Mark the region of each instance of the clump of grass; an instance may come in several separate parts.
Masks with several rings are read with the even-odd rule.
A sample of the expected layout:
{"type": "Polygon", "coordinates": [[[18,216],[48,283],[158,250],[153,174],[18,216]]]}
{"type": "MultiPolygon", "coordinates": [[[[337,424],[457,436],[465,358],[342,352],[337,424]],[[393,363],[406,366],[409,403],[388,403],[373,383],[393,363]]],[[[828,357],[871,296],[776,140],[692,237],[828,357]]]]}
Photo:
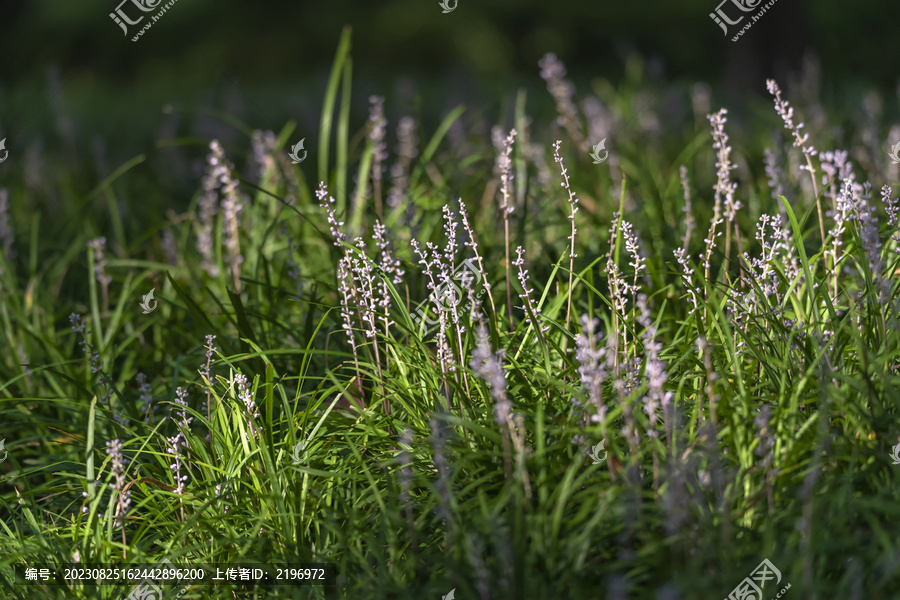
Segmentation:
{"type": "MultiPolygon", "coordinates": [[[[621,145],[619,196],[607,196],[613,180],[580,154],[582,120],[559,59],[543,58],[541,67],[575,148],[567,151],[550,124],[531,123],[512,189],[513,132],[504,139],[500,179],[504,226],[500,227],[483,178],[460,166],[443,138],[462,112],[453,112],[419,153],[416,122],[403,119],[385,209],[356,207],[339,200],[346,170],[358,164],[358,184],[365,186],[372,151],[378,171],[388,161],[382,100],[372,99],[372,116],[357,125],[370,142],[355,155],[348,139],[339,140],[339,163],[308,188],[300,170],[271,155],[286,133],[248,138],[260,192],[251,203],[220,145],[212,141],[195,200],[184,213],[157,223],[127,222],[122,226],[170,231],[182,253],[159,287],[160,310],[145,316],[135,305],[144,279],[164,270],[148,237],[116,252],[147,260],[106,261],[97,242],[83,265],[84,237],[78,227],[63,227],[48,246],[41,230],[27,264],[4,250],[0,315],[11,352],[0,358],[9,461],[2,462],[6,565],[0,575],[9,597],[23,597],[11,583],[25,562],[55,564],[75,551],[86,562],[203,564],[334,562],[340,575],[337,589],[277,587],[267,598],[436,597],[456,587],[459,597],[503,598],[588,597],[601,585],[618,597],[724,597],[767,557],[804,599],[866,591],[867,599],[889,598],[898,586],[894,470],[888,455],[898,440],[898,204],[883,173],[866,173],[843,157],[816,155],[775,85],[776,108],[814,175],[812,196],[781,161],[787,153],[745,145],[750,181],[730,178],[737,157],[725,132],[726,108],[708,116],[713,133],[668,133],[674,155],[621,145]],[[839,174],[827,236],[814,174],[839,174]],[[545,192],[546,167],[535,147],[554,154],[568,201],[545,192]],[[65,296],[33,286],[38,262],[72,286],[65,296]],[[154,420],[154,400],[169,395],[174,390],[173,419],[154,420]],[[105,513],[95,483],[105,477],[115,488],[105,513]],[[606,440],[604,465],[586,460],[587,450],[606,440]],[[58,317],[68,313],[86,362],[58,317]],[[729,277],[732,233],[741,275],[729,277]],[[707,238],[695,241],[691,231],[709,219],[707,238]],[[505,279],[507,305],[489,293],[505,279]],[[189,405],[196,388],[205,400],[200,410],[189,405]],[[661,199],[627,205],[626,185],[633,197],[661,199]],[[880,205],[870,201],[874,185],[882,190],[880,205]],[[521,227],[507,227],[512,206],[521,227]],[[846,545],[857,548],[848,571],[846,545]],[[104,456],[96,440],[113,440],[104,456]],[[16,361],[27,352],[29,373],[16,361]]],[[[349,37],[342,39],[324,114],[333,114],[337,84],[349,86],[349,37]]],[[[95,591],[77,585],[46,591],[46,597],[89,598],[95,591]]],[[[469,138],[472,163],[492,156],[492,140],[469,138]]],[[[189,590],[186,597],[236,597],[230,586],[189,590]]],[[[616,120],[635,98],[603,98],[616,120]]],[[[816,131],[818,145],[835,141],[816,131]]]]}

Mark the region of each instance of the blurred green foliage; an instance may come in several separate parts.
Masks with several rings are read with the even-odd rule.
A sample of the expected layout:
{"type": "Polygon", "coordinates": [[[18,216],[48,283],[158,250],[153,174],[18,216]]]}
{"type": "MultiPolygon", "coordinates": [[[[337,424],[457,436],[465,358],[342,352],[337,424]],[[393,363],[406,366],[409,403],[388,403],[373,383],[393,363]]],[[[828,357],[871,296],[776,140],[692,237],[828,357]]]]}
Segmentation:
{"type": "MultiPolygon", "coordinates": [[[[91,158],[102,177],[136,154],[151,151],[158,140],[185,136],[205,142],[214,137],[246,148],[246,138],[220,115],[229,114],[251,128],[278,130],[294,119],[299,137],[317,131],[322,95],[341,29],[349,24],[353,30],[352,123],[363,122],[369,94],[386,96],[391,130],[402,114],[415,114],[426,127],[434,128],[453,107],[466,103],[484,107],[484,113],[466,116],[466,122],[511,123],[510,109],[517,89],[528,89],[530,114],[537,122],[554,120],[554,104],[539,76],[538,59],[554,51],[566,65],[581,99],[604,79],[617,86],[626,78],[628,61],[641,57],[641,72],[658,90],[668,83],[710,82],[718,105],[737,105],[736,99],[749,93],[765,95],[763,80],[798,71],[808,49],[821,60],[823,95],[834,98],[852,89],[875,87],[893,96],[896,77],[887,53],[897,3],[847,5],[836,0],[781,0],[735,44],[709,18],[718,0],[624,2],[505,0],[478,1],[460,0],[455,11],[443,15],[437,0],[311,2],[179,0],[135,43],[109,17],[121,0],[40,1],[4,1],[0,29],[5,54],[0,64],[0,132],[12,154],[24,155],[28,148],[60,149],[72,160],[91,158]]],[[[173,166],[175,181],[184,167],[173,166]]]]}

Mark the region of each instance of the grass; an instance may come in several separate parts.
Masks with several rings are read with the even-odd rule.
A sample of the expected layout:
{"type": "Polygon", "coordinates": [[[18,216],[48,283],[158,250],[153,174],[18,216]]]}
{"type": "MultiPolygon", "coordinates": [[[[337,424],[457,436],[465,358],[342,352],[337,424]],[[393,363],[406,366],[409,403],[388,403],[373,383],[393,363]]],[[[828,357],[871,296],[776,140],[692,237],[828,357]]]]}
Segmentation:
{"type": "MultiPolygon", "coordinates": [[[[855,132],[810,131],[813,146],[855,148],[851,181],[832,176],[815,195],[797,148],[777,142],[775,170],[763,173],[760,143],[783,129],[768,102],[744,128],[721,125],[743,141],[739,158],[711,146],[709,123],[684,115],[658,128],[629,119],[640,90],[595,86],[619,133],[609,139],[610,162],[595,166],[549,117],[529,124],[525,109],[550,103],[518,91],[511,120],[518,132],[509,150],[463,127],[466,107],[456,107],[422,143],[407,172],[385,173],[384,187],[400,185],[402,204],[383,207],[385,231],[378,233],[371,182],[377,142],[365,124],[351,124],[351,44],[344,31],[325,93],[315,166],[285,161],[292,122],[240,172],[232,163],[246,150],[227,147],[207,191],[199,184],[189,206],[165,211],[149,182],[166,176],[155,156],[135,156],[99,183],[63,160],[49,162],[50,180],[10,182],[7,243],[0,257],[0,313],[5,351],[0,358],[0,412],[8,457],[0,466],[0,594],[4,598],[121,598],[132,586],[22,585],[25,565],[207,565],[333,563],[337,586],[171,587],[166,598],[439,598],[454,590],[458,598],[724,598],[766,558],[781,572],[780,584],[766,583],[765,598],[789,584],[788,598],[894,598],[900,581],[898,470],[889,457],[898,439],[898,226],[877,195],[890,180],[884,159],[855,132]],[[744,249],[703,240],[711,221],[744,249]],[[124,471],[104,449],[112,440],[121,440],[124,471]],[[159,305],[147,315],[137,305],[152,287],[159,305]],[[686,236],[684,185],[697,227],[686,236]],[[823,247],[818,208],[831,205],[823,247]],[[598,465],[587,456],[602,440],[607,456],[598,465]],[[319,182],[307,183],[305,169],[317,169],[319,182]],[[549,161],[558,138],[560,162],[549,161]],[[220,210],[203,216],[207,200],[220,210]]],[[[159,148],[194,151],[195,139],[159,140],[159,148]]]]}

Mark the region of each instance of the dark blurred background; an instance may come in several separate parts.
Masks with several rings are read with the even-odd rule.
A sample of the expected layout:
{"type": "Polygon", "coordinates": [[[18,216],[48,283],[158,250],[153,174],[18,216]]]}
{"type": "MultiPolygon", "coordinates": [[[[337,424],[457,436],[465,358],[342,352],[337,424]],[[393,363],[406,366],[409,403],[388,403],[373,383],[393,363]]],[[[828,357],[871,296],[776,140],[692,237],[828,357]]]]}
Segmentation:
{"type": "MultiPolygon", "coordinates": [[[[280,130],[290,118],[298,121],[298,137],[317,132],[326,81],[343,26],[353,26],[353,130],[365,120],[369,94],[384,94],[391,128],[400,115],[418,111],[428,132],[451,107],[461,103],[489,111],[511,103],[518,87],[529,89],[529,114],[539,105],[543,116],[552,117],[553,102],[539,76],[538,59],[552,51],[564,62],[581,96],[598,77],[615,83],[624,77],[629,58],[641,57],[644,76],[664,85],[705,81],[712,87],[715,106],[728,105],[752,94],[765,95],[765,77],[784,79],[800,68],[805,54],[819,58],[822,95],[836,97],[861,87],[879,89],[896,106],[895,27],[900,8],[897,1],[779,0],[737,43],[723,33],[710,17],[719,0],[645,1],[551,0],[459,0],[455,11],[443,15],[438,0],[333,0],[329,2],[179,0],[136,42],[130,41],[144,23],[129,27],[128,37],[110,17],[121,0],[3,0],[0,10],[0,133],[11,152],[23,152],[26,147],[66,145],[87,150],[113,167],[158,139],[182,135],[222,138],[226,144],[247,139],[217,113],[222,110],[254,128],[280,130]]],[[[128,1],[122,8],[131,15],[141,14],[128,1]]]]}

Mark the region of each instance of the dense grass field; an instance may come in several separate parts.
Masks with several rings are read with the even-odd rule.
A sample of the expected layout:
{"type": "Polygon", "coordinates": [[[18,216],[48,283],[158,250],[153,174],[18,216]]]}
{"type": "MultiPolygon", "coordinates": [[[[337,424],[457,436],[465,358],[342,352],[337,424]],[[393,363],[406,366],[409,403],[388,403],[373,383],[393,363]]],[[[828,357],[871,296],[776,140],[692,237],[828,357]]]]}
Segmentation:
{"type": "Polygon", "coordinates": [[[707,86],[672,84],[659,94],[636,61],[623,84],[570,82],[562,63],[549,53],[535,68],[550,93],[537,99],[520,90],[496,112],[460,105],[428,132],[414,113],[388,123],[383,98],[371,96],[369,121],[353,123],[350,36],[340,39],[316,136],[301,138],[293,122],[272,133],[232,119],[244,145],[174,136],[98,178],[76,158],[50,152],[26,173],[12,158],[0,167],[0,432],[5,452],[0,468],[0,598],[125,598],[135,585],[24,582],[26,567],[174,565],[182,567],[331,563],[335,585],[164,584],[161,598],[541,599],[546,598],[673,599],[883,599],[900,597],[900,457],[898,299],[898,169],[889,156],[895,133],[885,115],[822,105],[811,88],[759,81],[760,95],[737,107],[719,106],[707,86]],[[176,156],[198,167],[193,198],[166,198],[167,161],[176,156]]]}

